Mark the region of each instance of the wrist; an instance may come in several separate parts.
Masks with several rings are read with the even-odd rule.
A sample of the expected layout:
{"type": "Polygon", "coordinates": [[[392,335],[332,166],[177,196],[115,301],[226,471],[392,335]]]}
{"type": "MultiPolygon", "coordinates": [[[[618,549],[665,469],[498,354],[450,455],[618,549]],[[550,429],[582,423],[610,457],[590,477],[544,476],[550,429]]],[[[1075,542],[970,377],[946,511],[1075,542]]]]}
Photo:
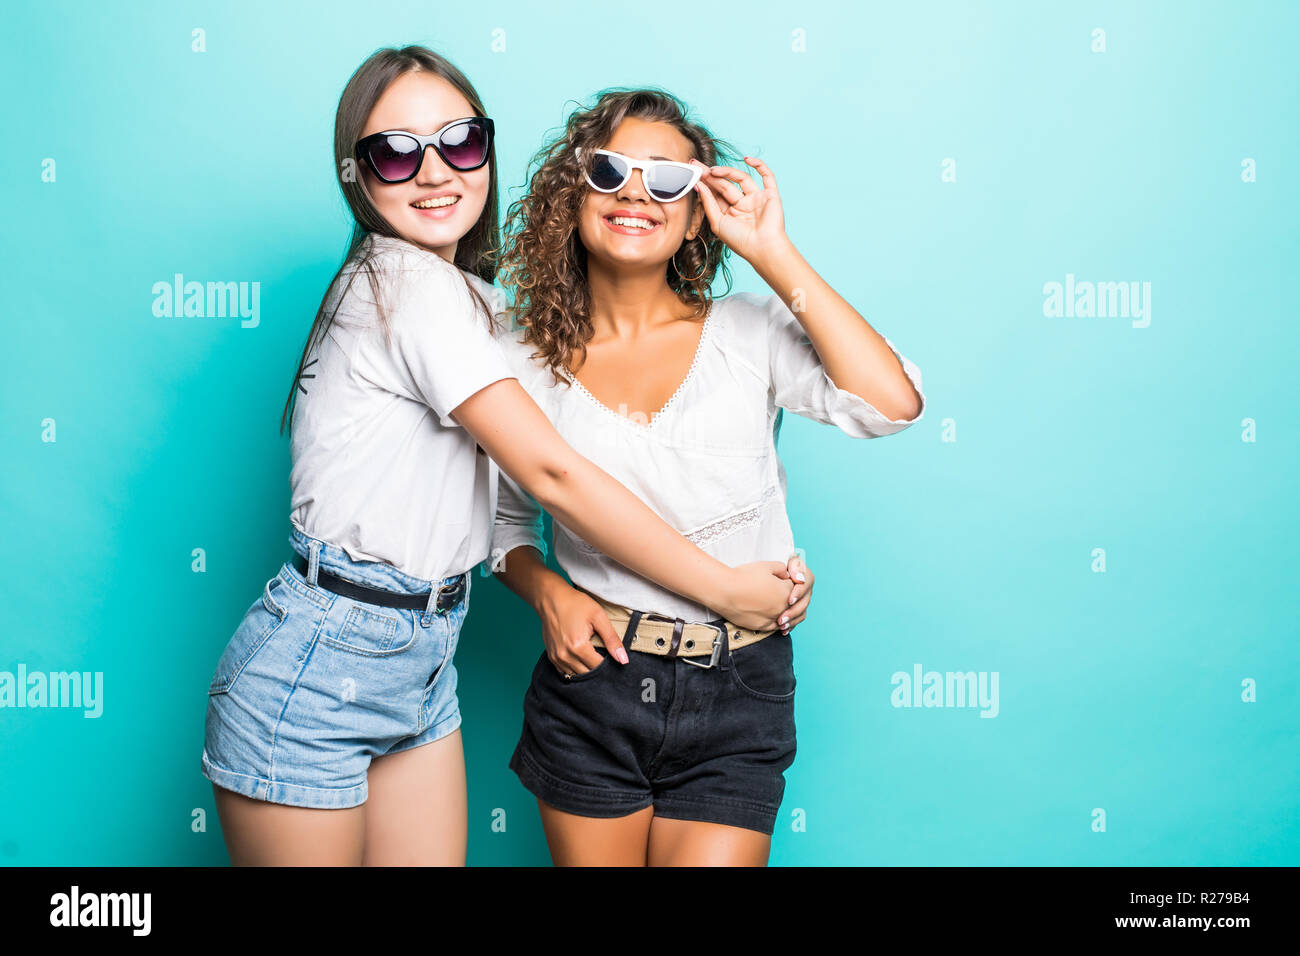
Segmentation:
{"type": "Polygon", "coordinates": [[[535,612],[539,617],[544,617],[548,609],[553,606],[564,593],[572,589],[568,582],[548,568],[542,572],[537,583],[532,592],[532,605],[535,612]]]}
{"type": "Polygon", "coordinates": [[[735,601],[737,576],[734,568],[719,561],[705,571],[705,585],[701,603],[714,610],[728,614],[735,610],[735,601]]]}
{"type": "Polygon", "coordinates": [[[783,234],[780,240],[766,245],[750,260],[750,264],[758,275],[771,285],[782,270],[799,259],[800,254],[788,236],[783,234]]]}

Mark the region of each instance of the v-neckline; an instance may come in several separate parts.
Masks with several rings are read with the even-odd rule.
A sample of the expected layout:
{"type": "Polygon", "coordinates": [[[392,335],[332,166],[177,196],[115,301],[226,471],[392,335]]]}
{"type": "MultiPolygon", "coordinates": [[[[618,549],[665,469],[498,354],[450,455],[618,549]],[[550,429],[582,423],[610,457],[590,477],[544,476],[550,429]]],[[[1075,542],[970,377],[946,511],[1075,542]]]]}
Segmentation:
{"type": "Polygon", "coordinates": [[[571,371],[564,370],[566,378],[593,404],[605,413],[623,421],[635,428],[647,431],[651,430],[675,404],[679,396],[693,379],[708,338],[715,310],[719,300],[713,299],[705,316],[691,364],[682,380],[667,401],[652,415],[647,423],[643,424],[626,415],[621,414],[595,397],[571,371]]]}

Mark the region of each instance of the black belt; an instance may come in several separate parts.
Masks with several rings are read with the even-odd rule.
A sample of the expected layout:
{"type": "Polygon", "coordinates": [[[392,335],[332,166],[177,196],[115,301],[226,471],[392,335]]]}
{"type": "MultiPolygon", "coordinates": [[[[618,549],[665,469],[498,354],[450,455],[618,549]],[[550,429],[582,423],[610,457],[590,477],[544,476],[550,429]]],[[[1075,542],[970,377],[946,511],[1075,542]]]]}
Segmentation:
{"type": "MultiPolygon", "coordinates": [[[[404,594],[360,585],[347,580],[318,567],[317,585],[338,595],[362,602],[386,607],[417,610],[425,610],[428,605],[430,592],[419,594],[404,594]]],[[[446,612],[457,606],[465,594],[467,584],[466,573],[461,573],[451,584],[441,586],[437,606],[438,612],[446,612]]],[[[294,565],[303,576],[307,577],[308,561],[300,555],[295,554],[294,565]]]]}

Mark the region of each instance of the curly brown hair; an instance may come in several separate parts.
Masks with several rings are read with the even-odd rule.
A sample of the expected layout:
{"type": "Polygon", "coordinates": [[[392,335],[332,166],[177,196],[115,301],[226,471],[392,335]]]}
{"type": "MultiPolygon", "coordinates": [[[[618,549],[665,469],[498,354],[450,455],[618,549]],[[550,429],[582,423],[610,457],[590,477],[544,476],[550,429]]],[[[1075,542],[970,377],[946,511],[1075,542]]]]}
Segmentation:
{"type": "MultiPolygon", "coordinates": [[[[572,112],[561,132],[532,156],[528,192],[509,207],[500,265],[504,283],[516,291],[511,315],[524,329],[524,341],[536,347],[532,357],[546,360],[558,385],[562,369],[571,371],[575,354],[586,360],[586,344],[594,335],[587,271],[587,253],[578,233],[578,212],[589,187],[574,152],[604,147],[625,117],[669,123],[691,141],[694,158],[707,165],[733,165],[738,152],[690,116],[687,106],[675,96],[659,88],[611,88],[597,93],[593,105],[572,112]]],[[[707,311],[712,301],[711,287],[719,269],[730,292],[731,276],[725,260],[730,251],[712,232],[705,217],[696,237],[683,243],[666,266],[666,281],[681,301],[707,311]]],[[[692,193],[690,202],[701,201],[692,193]]]]}

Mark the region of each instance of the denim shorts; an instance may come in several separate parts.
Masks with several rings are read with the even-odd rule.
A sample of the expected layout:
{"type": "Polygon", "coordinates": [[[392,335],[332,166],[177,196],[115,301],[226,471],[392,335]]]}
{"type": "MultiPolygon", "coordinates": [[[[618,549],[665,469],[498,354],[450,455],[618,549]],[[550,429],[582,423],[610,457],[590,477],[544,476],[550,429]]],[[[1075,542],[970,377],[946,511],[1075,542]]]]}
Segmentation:
{"type": "Polygon", "coordinates": [[[603,660],[594,669],[566,680],[543,652],[536,664],[524,700],[523,731],[509,764],[525,787],[539,799],[561,811],[589,817],[620,817],[652,805],[656,816],[737,826],[771,835],[785,789],[784,773],[796,755],[792,637],[778,632],[735,651],[725,647],[716,667],[706,669],[686,661],[630,650],[628,665],[618,664],[603,647],[594,648],[603,660]]]}
{"type": "MultiPolygon", "coordinates": [[[[338,547],[293,530],[291,545],[309,562],[306,576],[286,562],[251,605],[222,653],[210,684],[201,767],[204,776],[221,787],[263,801],[313,808],[348,808],[367,800],[367,771],[372,758],[413,748],[446,737],[461,725],[453,657],[468,608],[470,573],[460,602],[449,609],[412,610],[383,607],[337,595],[316,585],[318,571],[325,570],[358,584],[407,594],[429,592],[432,585],[381,562],[354,562],[338,547]]],[[[446,578],[434,590],[456,579],[446,578]]]]}

